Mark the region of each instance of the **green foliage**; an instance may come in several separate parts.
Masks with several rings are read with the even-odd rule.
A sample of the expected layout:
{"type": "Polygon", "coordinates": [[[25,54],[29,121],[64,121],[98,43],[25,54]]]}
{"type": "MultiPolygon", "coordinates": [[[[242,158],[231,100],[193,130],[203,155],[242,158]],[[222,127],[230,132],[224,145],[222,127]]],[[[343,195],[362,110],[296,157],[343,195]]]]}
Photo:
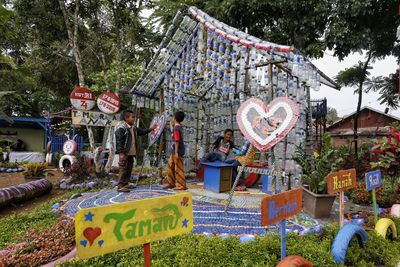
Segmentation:
{"type": "Polygon", "coordinates": [[[24,166],[25,170],[24,170],[23,174],[25,178],[44,178],[51,174],[47,171],[47,163],[39,162],[30,162],[25,165],[24,166]]]}
{"type": "Polygon", "coordinates": [[[0,219],[0,249],[2,249],[11,243],[18,242],[17,237],[22,235],[28,230],[34,228],[39,229],[39,230],[52,225],[55,223],[59,216],[50,209],[53,204],[65,199],[72,195],[84,191],[81,189],[75,189],[65,194],[61,195],[46,203],[35,208],[29,212],[20,212],[9,215],[0,219]]]}
{"type": "Polygon", "coordinates": [[[332,143],[331,137],[328,133],[323,136],[323,141],[320,155],[316,155],[315,160],[315,165],[313,169],[304,156],[300,154],[296,154],[293,159],[301,166],[303,171],[302,180],[305,185],[308,185],[310,191],[319,194],[327,194],[327,182],[326,177],[330,172],[339,170],[341,165],[344,161],[347,155],[345,150],[337,150],[333,148],[332,143]]]}
{"type": "MultiPolygon", "coordinates": [[[[207,238],[202,235],[188,234],[167,239],[163,241],[153,242],[151,246],[152,254],[152,266],[237,266],[276,266],[280,259],[280,237],[276,235],[268,235],[264,237],[258,237],[255,242],[242,244],[234,237],[223,239],[217,237],[207,238]]],[[[393,242],[384,239],[371,232],[365,248],[359,248],[357,242],[352,242],[347,252],[345,266],[395,266],[396,262],[400,260],[400,241],[393,242]]],[[[287,255],[300,255],[309,260],[315,266],[333,267],[337,266],[334,262],[330,252],[333,240],[338,231],[338,227],[325,227],[322,237],[310,234],[303,237],[293,234],[287,234],[287,255]]],[[[72,260],[60,265],[63,266],[143,266],[143,249],[140,245],[129,249],[86,260],[72,260]]]]}

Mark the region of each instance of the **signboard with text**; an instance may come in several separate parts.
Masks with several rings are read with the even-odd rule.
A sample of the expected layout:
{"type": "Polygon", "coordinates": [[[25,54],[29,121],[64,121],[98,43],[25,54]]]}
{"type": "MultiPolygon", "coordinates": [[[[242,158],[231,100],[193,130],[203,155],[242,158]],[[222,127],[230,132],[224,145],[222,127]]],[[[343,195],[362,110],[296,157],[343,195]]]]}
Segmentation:
{"type": "Polygon", "coordinates": [[[158,197],[123,203],[79,210],[76,215],[75,222],[77,253],[78,257],[83,259],[101,255],[135,246],[149,243],[153,241],[166,239],[166,238],[191,232],[193,228],[193,218],[192,195],[188,192],[174,195],[158,197]]]}
{"type": "Polygon", "coordinates": [[[106,92],[101,94],[100,94],[98,98],[97,99],[97,105],[99,109],[103,112],[109,114],[117,113],[120,107],[120,99],[115,93],[111,92],[106,92]]]}
{"type": "Polygon", "coordinates": [[[262,222],[260,223],[264,226],[273,224],[282,221],[283,219],[291,217],[302,211],[302,188],[297,188],[292,190],[287,191],[277,194],[266,197],[262,199],[261,210],[262,222]]]}
{"type": "Polygon", "coordinates": [[[365,174],[366,187],[367,191],[370,191],[382,185],[382,175],[380,170],[377,170],[373,171],[366,173],[365,174]]]}
{"type": "Polygon", "coordinates": [[[72,124],[77,125],[98,126],[98,127],[103,126],[114,126],[118,124],[119,120],[119,114],[106,114],[102,112],[89,111],[73,110],[71,111],[72,119],[72,124]]]}
{"type": "Polygon", "coordinates": [[[339,192],[346,191],[347,189],[354,188],[356,185],[356,171],[353,167],[353,169],[343,170],[336,172],[329,173],[327,177],[328,192],[329,194],[333,194],[339,192]]]}
{"type": "Polygon", "coordinates": [[[83,87],[77,87],[71,92],[70,96],[70,100],[73,107],[79,110],[90,110],[94,107],[95,103],[95,97],[91,90],[89,88],[83,87]]]}

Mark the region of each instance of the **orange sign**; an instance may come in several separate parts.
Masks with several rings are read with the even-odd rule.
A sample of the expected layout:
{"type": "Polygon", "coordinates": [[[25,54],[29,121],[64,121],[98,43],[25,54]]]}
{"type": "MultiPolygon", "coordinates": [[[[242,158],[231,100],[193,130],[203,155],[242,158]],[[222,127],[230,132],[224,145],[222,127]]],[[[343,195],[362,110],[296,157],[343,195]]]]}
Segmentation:
{"type": "Polygon", "coordinates": [[[329,173],[327,177],[328,193],[331,194],[343,191],[345,191],[348,189],[356,187],[356,171],[353,167],[353,169],[343,170],[336,172],[329,173]]]}
{"type": "Polygon", "coordinates": [[[292,190],[287,191],[274,195],[265,197],[262,201],[262,209],[261,214],[262,218],[262,222],[261,222],[263,226],[273,224],[282,220],[293,216],[296,214],[301,212],[302,208],[302,188],[297,188],[292,190]]]}

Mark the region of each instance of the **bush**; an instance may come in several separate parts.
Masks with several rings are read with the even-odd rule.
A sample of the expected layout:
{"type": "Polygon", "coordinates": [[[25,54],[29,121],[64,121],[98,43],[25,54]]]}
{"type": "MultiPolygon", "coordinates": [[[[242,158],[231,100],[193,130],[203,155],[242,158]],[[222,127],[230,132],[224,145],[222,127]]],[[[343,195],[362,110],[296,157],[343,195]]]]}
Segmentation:
{"type": "Polygon", "coordinates": [[[23,173],[24,177],[27,178],[44,178],[48,176],[49,174],[47,170],[48,165],[46,164],[48,163],[34,162],[29,162],[23,167],[25,167],[25,171],[23,173]]]}
{"type": "MultiPolygon", "coordinates": [[[[382,186],[376,189],[376,197],[378,205],[385,208],[390,207],[396,203],[400,203],[400,182],[398,177],[394,178],[385,176],[383,178],[383,182],[382,186]]],[[[366,190],[365,181],[360,181],[354,189],[348,191],[349,197],[354,203],[359,204],[368,205],[372,203],[372,198],[371,193],[366,190]]]]}
{"type": "Polygon", "coordinates": [[[69,253],[73,248],[75,244],[75,228],[72,220],[64,218],[58,221],[56,224],[41,231],[34,228],[29,230],[22,236],[18,238],[19,241],[24,242],[22,245],[12,245],[6,248],[10,253],[3,257],[0,262],[6,266],[18,266],[22,267],[26,266],[28,267],[39,266],[59,258],[69,253]]]}

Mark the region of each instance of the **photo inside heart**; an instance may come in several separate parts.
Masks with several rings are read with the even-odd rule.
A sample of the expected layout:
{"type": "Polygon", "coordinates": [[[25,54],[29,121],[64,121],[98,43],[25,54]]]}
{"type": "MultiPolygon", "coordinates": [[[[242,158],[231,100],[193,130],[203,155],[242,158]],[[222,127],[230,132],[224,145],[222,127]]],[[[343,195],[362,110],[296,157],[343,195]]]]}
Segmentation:
{"type": "Polygon", "coordinates": [[[92,246],[93,243],[96,239],[98,237],[101,235],[101,229],[98,227],[95,228],[89,227],[85,229],[83,233],[84,237],[89,241],[90,246],[92,246]]]}
{"type": "Polygon", "coordinates": [[[252,98],[243,103],[238,111],[237,118],[240,129],[246,138],[257,148],[264,151],[283,139],[297,121],[298,115],[298,105],[286,97],[282,97],[274,99],[267,107],[260,99],[252,98]]]}

